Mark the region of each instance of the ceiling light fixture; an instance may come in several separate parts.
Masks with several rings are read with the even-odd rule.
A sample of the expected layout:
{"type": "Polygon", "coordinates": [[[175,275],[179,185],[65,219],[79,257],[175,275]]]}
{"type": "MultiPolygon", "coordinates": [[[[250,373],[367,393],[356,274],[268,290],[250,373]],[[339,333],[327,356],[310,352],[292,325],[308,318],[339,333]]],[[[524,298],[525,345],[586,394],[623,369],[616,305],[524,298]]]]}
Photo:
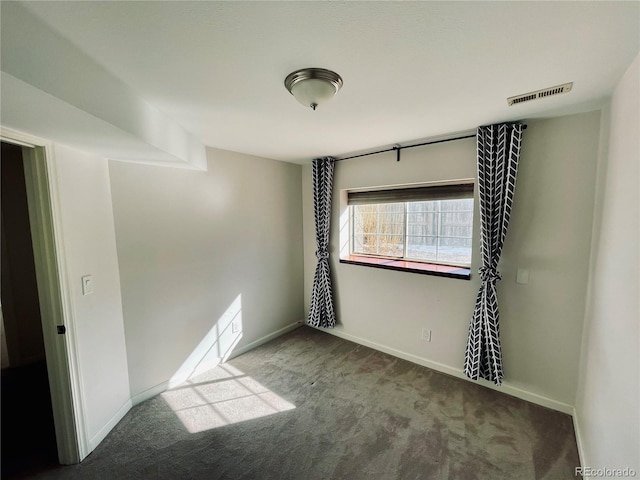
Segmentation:
{"type": "Polygon", "coordinates": [[[315,110],[321,102],[329,100],[339,91],[343,84],[342,78],[336,73],[327,69],[317,68],[304,68],[291,73],[286,77],[284,84],[286,88],[296,99],[300,103],[315,110]]]}

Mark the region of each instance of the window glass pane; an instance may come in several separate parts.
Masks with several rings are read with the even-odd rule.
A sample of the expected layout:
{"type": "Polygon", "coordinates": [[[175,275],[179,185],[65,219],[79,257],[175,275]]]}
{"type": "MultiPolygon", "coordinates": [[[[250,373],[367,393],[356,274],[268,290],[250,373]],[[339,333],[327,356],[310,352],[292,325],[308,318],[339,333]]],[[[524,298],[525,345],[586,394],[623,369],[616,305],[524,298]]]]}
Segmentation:
{"type": "Polygon", "coordinates": [[[437,255],[437,237],[433,236],[409,236],[407,239],[407,258],[428,261],[436,261],[437,255]]]}
{"type": "Polygon", "coordinates": [[[437,211],[437,201],[423,201],[421,202],[411,202],[407,204],[408,212],[433,212],[437,211]]]}
{"type": "Polygon", "coordinates": [[[406,257],[426,261],[469,265],[471,260],[471,243],[473,219],[473,199],[459,199],[457,200],[444,200],[425,202],[416,202],[408,206],[408,212],[430,212],[428,213],[412,213],[407,216],[408,226],[407,248],[406,257]]]}
{"type": "Polygon", "coordinates": [[[398,257],[402,257],[404,253],[404,213],[405,203],[389,203],[382,204],[356,205],[352,207],[353,221],[353,242],[352,249],[353,253],[398,257]]]}
{"type": "Polygon", "coordinates": [[[351,249],[353,254],[364,254],[403,258],[428,262],[469,266],[471,262],[473,223],[473,198],[468,199],[436,200],[413,202],[351,205],[351,214],[353,232],[351,249]]]}

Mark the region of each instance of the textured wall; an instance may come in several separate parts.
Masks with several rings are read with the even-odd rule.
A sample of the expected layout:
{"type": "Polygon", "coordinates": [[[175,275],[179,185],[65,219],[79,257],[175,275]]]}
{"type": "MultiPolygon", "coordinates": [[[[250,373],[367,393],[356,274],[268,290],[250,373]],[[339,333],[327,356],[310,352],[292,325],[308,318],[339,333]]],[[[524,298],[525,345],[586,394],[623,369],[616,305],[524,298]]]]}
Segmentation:
{"type": "Polygon", "coordinates": [[[59,214],[62,238],[65,264],[60,267],[65,271],[68,283],[77,348],[78,365],[85,411],[86,434],[93,448],[102,440],[117,413],[124,414],[129,405],[130,397],[121,297],[108,166],[107,160],[62,146],[55,145],[55,171],[51,172],[57,185],[59,214]],[[81,277],[92,274],[94,290],[91,294],[83,295],[81,277]]]}
{"type": "MultiPolygon", "coordinates": [[[[529,399],[567,411],[571,410],[575,396],[587,281],[592,222],[600,111],[579,115],[527,122],[529,127],[525,132],[513,212],[500,267],[503,279],[498,285],[501,314],[505,384],[529,399]],[[518,267],[530,270],[529,285],[514,283],[518,267]]],[[[383,348],[454,374],[462,369],[468,327],[479,284],[479,214],[475,216],[472,280],[468,281],[377,269],[337,263],[341,206],[335,201],[332,221],[333,271],[339,325],[336,332],[354,340],[383,348]],[[432,343],[422,341],[420,336],[422,327],[432,329],[432,343]]],[[[401,163],[396,162],[393,152],[337,163],[333,198],[339,199],[340,189],[476,177],[475,141],[471,139],[403,151],[401,163]]],[[[305,305],[308,310],[311,281],[315,267],[310,167],[305,167],[303,174],[305,249],[305,305]]]]}
{"type": "Polygon", "coordinates": [[[197,366],[199,350],[204,357],[208,349],[221,347],[216,341],[227,330],[229,318],[240,307],[242,337],[239,348],[303,319],[301,166],[225,151],[208,149],[208,171],[203,172],[111,162],[110,168],[123,301],[131,391],[134,397],[168,382],[186,364],[197,366]]]}
{"type": "Polygon", "coordinates": [[[611,101],[609,116],[603,119],[604,129],[608,128],[608,147],[599,166],[599,183],[601,187],[596,206],[596,226],[594,230],[590,293],[587,310],[580,380],[576,402],[576,418],[583,455],[583,467],[633,468],[640,473],[640,361],[639,250],[640,240],[639,157],[640,147],[638,136],[640,129],[640,57],[637,57],[618,85],[611,101]]]}

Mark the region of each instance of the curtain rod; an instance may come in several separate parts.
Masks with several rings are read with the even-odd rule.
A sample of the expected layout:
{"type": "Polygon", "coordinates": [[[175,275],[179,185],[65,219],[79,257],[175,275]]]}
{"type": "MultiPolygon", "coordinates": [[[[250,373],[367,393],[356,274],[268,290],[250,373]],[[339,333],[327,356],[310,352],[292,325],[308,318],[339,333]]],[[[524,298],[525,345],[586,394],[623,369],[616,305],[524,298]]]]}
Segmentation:
{"type": "MultiPolygon", "coordinates": [[[[335,162],[366,156],[382,153],[393,151],[396,151],[397,157],[397,161],[400,161],[400,152],[402,149],[411,148],[428,145],[448,142],[476,137],[476,134],[470,134],[468,135],[432,141],[416,144],[404,146],[397,145],[393,147],[389,148],[366,153],[351,156],[342,158],[337,158],[335,162]]],[[[523,124],[523,129],[527,128],[527,124],[523,124]]]]}

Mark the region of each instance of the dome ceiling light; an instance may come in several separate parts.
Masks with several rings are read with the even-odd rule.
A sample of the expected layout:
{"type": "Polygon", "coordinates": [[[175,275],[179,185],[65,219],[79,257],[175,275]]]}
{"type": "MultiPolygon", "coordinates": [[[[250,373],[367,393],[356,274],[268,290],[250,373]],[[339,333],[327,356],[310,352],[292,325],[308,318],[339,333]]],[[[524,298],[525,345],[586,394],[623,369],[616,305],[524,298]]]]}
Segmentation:
{"type": "Polygon", "coordinates": [[[285,79],[284,84],[286,88],[296,99],[300,103],[315,110],[320,103],[330,100],[340,89],[343,84],[342,78],[336,73],[327,69],[317,68],[305,68],[290,73],[285,79]]]}

